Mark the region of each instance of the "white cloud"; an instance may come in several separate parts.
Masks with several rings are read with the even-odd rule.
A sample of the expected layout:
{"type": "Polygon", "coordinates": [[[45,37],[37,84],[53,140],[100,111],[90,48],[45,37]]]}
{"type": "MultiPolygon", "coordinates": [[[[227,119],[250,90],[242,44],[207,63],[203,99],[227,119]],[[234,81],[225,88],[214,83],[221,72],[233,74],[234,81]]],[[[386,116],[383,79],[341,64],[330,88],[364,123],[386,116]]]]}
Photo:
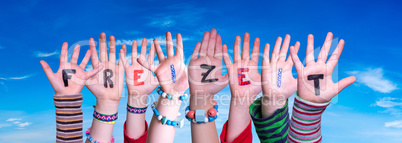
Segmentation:
{"type": "Polygon", "coordinates": [[[0,77],[0,80],[20,80],[32,77],[33,75],[34,74],[29,74],[31,75],[27,75],[18,77],[0,77]]]}
{"type": "Polygon", "coordinates": [[[384,126],[388,128],[388,127],[401,128],[402,128],[402,120],[398,120],[398,121],[389,122],[385,122],[385,125],[384,126]]]}
{"type": "Polygon", "coordinates": [[[48,57],[59,54],[59,52],[58,51],[50,52],[52,53],[44,52],[36,51],[34,54],[34,56],[39,57],[48,57]]]}
{"type": "Polygon", "coordinates": [[[387,108],[391,107],[400,106],[402,107],[402,102],[395,102],[399,100],[400,101],[401,101],[400,99],[388,97],[385,97],[381,99],[377,101],[376,101],[375,105],[378,106],[387,108]]]}
{"type": "Polygon", "coordinates": [[[384,74],[383,69],[381,68],[377,68],[373,69],[368,69],[364,71],[354,71],[348,72],[348,74],[356,76],[358,84],[359,83],[361,83],[367,86],[375,91],[383,93],[390,93],[395,90],[398,89],[396,84],[391,81],[383,76],[384,74]]]}
{"type": "Polygon", "coordinates": [[[21,128],[28,126],[32,124],[31,122],[26,122],[22,123],[18,123],[15,125],[21,128]]]}
{"type": "MultiPolygon", "coordinates": [[[[138,39],[120,39],[116,40],[116,45],[122,45],[124,44],[128,46],[132,46],[132,42],[135,40],[137,41],[137,46],[141,46],[142,42],[142,38],[138,38],[138,39]]],[[[149,50],[150,46],[148,45],[152,44],[154,39],[157,39],[161,47],[162,46],[166,46],[166,40],[164,36],[156,36],[158,37],[151,38],[147,38],[147,46],[149,50]]],[[[173,40],[173,44],[175,47],[176,43],[176,39],[172,39],[173,40]]],[[[189,38],[182,38],[183,41],[190,40],[189,38]]]]}
{"type": "Polygon", "coordinates": [[[10,118],[6,120],[6,121],[10,122],[23,120],[20,118],[10,118]]]}

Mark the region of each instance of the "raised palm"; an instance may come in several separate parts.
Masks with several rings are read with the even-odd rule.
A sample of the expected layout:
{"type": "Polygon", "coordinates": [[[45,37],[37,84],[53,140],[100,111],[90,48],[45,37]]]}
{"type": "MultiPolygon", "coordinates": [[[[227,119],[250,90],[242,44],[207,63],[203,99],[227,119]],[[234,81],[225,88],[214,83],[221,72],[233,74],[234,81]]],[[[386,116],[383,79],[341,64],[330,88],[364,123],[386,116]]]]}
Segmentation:
{"type": "MultiPolygon", "coordinates": [[[[269,60],[269,46],[267,43],[264,49],[264,52],[261,75],[262,73],[262,87],[263,95],[268,98],[281,98],[286,99],[290,97],[297,89],[297,80],[293,77],[292,70],[293,66],[293,62],[290,57],[286,61],[287,54],[288,48],[289,50],[290,36],[286,35],[281,49],[282,38],[278,37],[271,55],[271,60],[269,60]]],[[[295,47],[297,52],[301,44],[298,42],[296,42],[295,47]]]]}
{"type": "Polygon", "coordinates": [[[149,95],[159,84],[157,80],[153,75],[151,71],[147,69],[137,62],[137,59],[139,59],[143,60],[152,65],[154,61],[155,51],[154,45],[152,43],[151,47],[147,60],[146,60],[147,44],[147,40],[144,38],[142,42],[140,57],[137,58],[137,45],[137,41],[133,41],[132,48],[132,63],[131,65],[127,62],[126,55],[127,52],[126,45],[123,45],[122,48],[124,53],[121,53],[124,64],[124,66],[126,74],[126,80],[127,86],[129,93],[129,95],[149,95]]]}
{"type": "Polygon", "coordinates": [[[122,60],[119,60],[118,65],[116,65],[116,49],[115,40],[114,36],[110,36],[109,41],[109,58],[107,55],[107,45],[106,34],[102,33],[100,36],[100,63],[97,53],[94,40],[93,38],[90,39],[89,44],[90,48],[92,52],[91,61],[93,68],[101,66],[105,67],[99,73],[95,75],[86,82],[86,85],[91,92],[95,95],[98,100],[104,100],[119,101],[122,93],[124,78],[124,69],[123,65],[122,60]]]}
{"type": "Polygon", "coordinates": [[[258,95],[261,91],[261,76],[258,71],[258,67],[259,49],[260,42],[259,37],[255,39],[254,45],[250,61],[250,57],[249,52],[250,47],[249,45],[250,41],[250,37],[249,33],[245,33],[243,47],[242,57],[240,57],[240,40],[241,40],[240,36],[236,36],[234,47],[234,63],[232,63],[229,57],[227,47],[225,44],[223,47],[224,57],[224,61],[226,66],[228,70],[229,80],[229,84],[233,97],[240,97],[249,96],[254,99],[256,95],[258,95]]]}
{"type": "Polygon", "coordinates": [[[76,94],[80,93],[84,86],[87,79],[99,72],[103,67],[99,67],[91,71],[85,72],[85,68],[89,60],[91,53],[89,49],[85,56],[80,65],[77,65],[77,61],[79,56],[80,46],[78,45],[75,46],[74,51],[71,58],[70,64],[67,59],[68,58],[67,54],[68,44],[65,42],[62,47],[60,58],[60,65],[58,71],[54,73],[46,62],[42,60],[40,62],[44,71],[48,78],[57,95],[76,94]],[[70,76],[66,83],[63,80],[63,70],[69,70],[75,72],[68,72],[67,75],[70,76]]]}
{"type": "Polygon", "coordinates": [[[157,39],[154,39],[154,43],[159,61],[159,65],[154,65],[147,62],[143,59],[140,58],[136,60],[143,66],[153,72],[154,72],[163,90],[168,93],[173,94],[179,93],[181,94],[185,92],[189,87],[188,82],[187,69],[184,63],[183,56],[183,46],[181,34],[177,34],[176,51],[176,55],[174,55],[173,43],[171,33],[167,31],[166,35],[167,57],[165,57],[157,39]]]}
{"type": "Polygon", "coordinates": [[[212,28],[211,33],[205,32],[202,43],[197,43],[190,61],[188,70],[189,74],[189,78],[190,90],[192,95],[214,95],[227,86],[228,82],[228,75],[222,76],[222,55],[223,57],[222,48],[222,43],[220,35],[217,35],[217,31],[212,28]]]}
{"type": "Polygon", "coordinates": [[[333,33],[329,32],[323,45],[320,52],[316,63],[314,57],[314,38],[312,34],[308,36],[306,59],[307,64],[305,68],[299,59],[296,50],[292,47],[290,48],[291,54],[292,59],[295,64],[296,69],[298,78],[298,95],[302,98],[312,102],[319,103],[327,102],[329,101],[346,87],[353,83],[357,79],[353,76],[348,77],[341,80],[337,83],[334,83],[332,79],[332,74],[344,47],[344,40],[341,39],[335,50],[327,62],[328,53],[330,49],[333,37],[333,33]]]}

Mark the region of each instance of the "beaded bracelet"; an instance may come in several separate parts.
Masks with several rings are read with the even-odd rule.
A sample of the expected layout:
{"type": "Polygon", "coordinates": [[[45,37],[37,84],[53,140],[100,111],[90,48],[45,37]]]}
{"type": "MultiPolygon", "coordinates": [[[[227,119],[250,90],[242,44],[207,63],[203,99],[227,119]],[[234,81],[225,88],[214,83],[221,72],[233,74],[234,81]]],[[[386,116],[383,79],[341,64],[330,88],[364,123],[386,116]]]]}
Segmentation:
{"type": "Polygon", "coordinates": [[[93,118],[103,123],[107,123],[114,124],[118,118],[118,114],[117,112],[114,114],[110,115],[102,114],[98,112],[95,110],[94,109],[93,118]]]}
{"type": "Polygon", "coordinates": [[[186,115],[185,117],[191,122],[200,124],[214,121],[218,116],[218,106],[216,101],[214,101],[214,107],[208,110],[207,117],[205,114],[205,110],[198,110],[192,111],[190,110],[190,106],[187,107],[185,111],[186,115]]]}
{"type": "MultiPolygon", "coordinates": [[[[157,118],[160,122],[161,120],[162,125],[166,124],[167,125],[173,126],[177,128],[182,128],[184,124],[184,119],[180,119],[182,118],[178,117],[174,120],[172,121],[173,120],[168,120],[166,116],[164,116],[160,115],[158,111],[155,106],[156,104],[156,102],[155,102],[151,105],[152,111],[153,109],[154,114],[157,118]]],[[[178,113],[178,116],[181,116],[180,115],[180,113],[178,113]]]]}
{"type": "MultiPolygon", "coordinates": [[[[93,139],[90,134],[90,129],[92,128],[88,128],[85,133],[88,140],[91,142],[93,141],[93,139]]],[[[110,143],[114,143],[115,141],[114,137],[112,135],[112,138],[110,142],[110,143]]],[[[94,143],[100,143],[102,142],[94,141],[94,143]]]]}
{"type": "Polygon", "coordinates": [[[149,106],[143,107],[139,107],[141,108],[136,107],[133,107],[127,104],[127,111],[131,113],[138,114],[142,114],[146,112],[147,111],[147,107],[149,106]]]}
{"type": "MultiPolygon", "coordinates": [[[[173,96],[170,94],[168,94],[161,89],[161,87],[158,87],[157,89],[157,93],[160,95],[164,98],[173,99],[173,96]]],[[[182,101],[186,100],[188,97],[188,95],[186,94],[184,94],[180,96],[179,97],[178,99],[182,101]]]]}

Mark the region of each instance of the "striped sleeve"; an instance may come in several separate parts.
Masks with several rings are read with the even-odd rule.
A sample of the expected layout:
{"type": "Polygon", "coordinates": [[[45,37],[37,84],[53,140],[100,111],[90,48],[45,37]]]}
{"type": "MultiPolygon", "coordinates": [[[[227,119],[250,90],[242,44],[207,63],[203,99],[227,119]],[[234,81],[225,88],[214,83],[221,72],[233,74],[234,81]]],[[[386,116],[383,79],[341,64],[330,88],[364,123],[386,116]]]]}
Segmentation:
{"type": "Polygon", "coordinates": [[[321,121],[321,116],[324,111],[329,104],[331,102],[321,103],[314,103],[303,99],[296,95],[290,124],[289,138],[289,142],[302,142],[317,143],[322,141],[321,130],[320,131],[321,121]]]}
{"type": "Polygon", "coordinates": [[[262,118],[261,107],[261,99],[263,98],[259,98],[254,101],[254,102],[250,107],[250,114],[252,118],[258,136],[260,140],[260,142],[265,143],[286,143],[288,138],[287,136],[288,134],[289,120],[288,105],[287,101],[285,106],[281,108],[276,110],[274,114],[269,117],[265,118],[262,118]]]}
{"type": "Polygon", "coordinates": [[[56,125],[57,129],[56,136],[56,142],[63,143],[82,143],[83,141],[83,137],[82,128],[83,118],[81,106],[83,98],[82,99],[82,94],[78,94],[74,95],[54,95],[53,97],[56,110],[56,125]]]}

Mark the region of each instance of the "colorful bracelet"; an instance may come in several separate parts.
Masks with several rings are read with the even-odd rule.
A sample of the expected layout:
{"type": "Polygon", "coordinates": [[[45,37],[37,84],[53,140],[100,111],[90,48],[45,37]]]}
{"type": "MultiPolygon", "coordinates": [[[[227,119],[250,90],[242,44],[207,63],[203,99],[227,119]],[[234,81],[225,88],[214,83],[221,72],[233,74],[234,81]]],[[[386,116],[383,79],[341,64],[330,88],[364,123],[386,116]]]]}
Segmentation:
{"type": "MultiPolygon", "coordinates": [[[[161,87],[158,87],[157,89],[157,93],[164,98],[173,99],[173,96],[170,94],[168,94],[161,89],[161,87]]],[[[186,94],[184,94],[180,96],[179,97],[178,99],[182,101],[186,100],[188,97],[188,95],[186,94]]]]}
{"type": "MultiPolygon", "coordinates": [[[[90,131],[91,127],[87,129],[85,133],[88,140],[91,142],[93,141],[93,139],[90,134],[90,131]]],[[[110,142],[110,143],[114,143],[115,141],[114,137],[112,135],[112,138],[110,142]]],[[[100,143],[102,142],[94,141],[94,143],[100,143]]]]}
{"type": "Polygon", "coordinates": [[[185,111],[186,115],[185,117],[191,122],[200,124],[214,121],[218,116],[218,106],[216,101],[214,101],[214,107],[208,110],[207,117],[205,114],[205,110],[198,110],[192,111],[190,110],[190,106],[187,107],[185,111]]]}
{"type": "Polygon", "coordinates": [[[136,107],[133,107],[127,104],[127,111],[131,113],[138,114],[142,114],[146,112],[147,111],[147,107],[149,106],[143,107],[139,107],[141,108],[136,107]]]}
{"type": "Polygon", "coordinates": [[[103,123],[107,123],[114,124],[118,118],[118,113],[116,112],[115,114],[109,115],[102,114],[98,112],[95,110],[94,109],[93,118],[103,123]]]}
{"type": "Polygon", "coordinates": [[[178,113],[178,116],[175,120],[168,120],[166,116],[164,116],[160,115],[158,111],[155,106],[156,106],[156,102],[155,102],[151,105],[152,111],[153,109],[154,114],[157,118],[160,122],[161,120],[162,125],[166,124],[167,125],[173,126],[177,128],[182,128],[184,124],[184,119],[182,119],[179,117],[180,115],[180,113],[178,113]]]}

